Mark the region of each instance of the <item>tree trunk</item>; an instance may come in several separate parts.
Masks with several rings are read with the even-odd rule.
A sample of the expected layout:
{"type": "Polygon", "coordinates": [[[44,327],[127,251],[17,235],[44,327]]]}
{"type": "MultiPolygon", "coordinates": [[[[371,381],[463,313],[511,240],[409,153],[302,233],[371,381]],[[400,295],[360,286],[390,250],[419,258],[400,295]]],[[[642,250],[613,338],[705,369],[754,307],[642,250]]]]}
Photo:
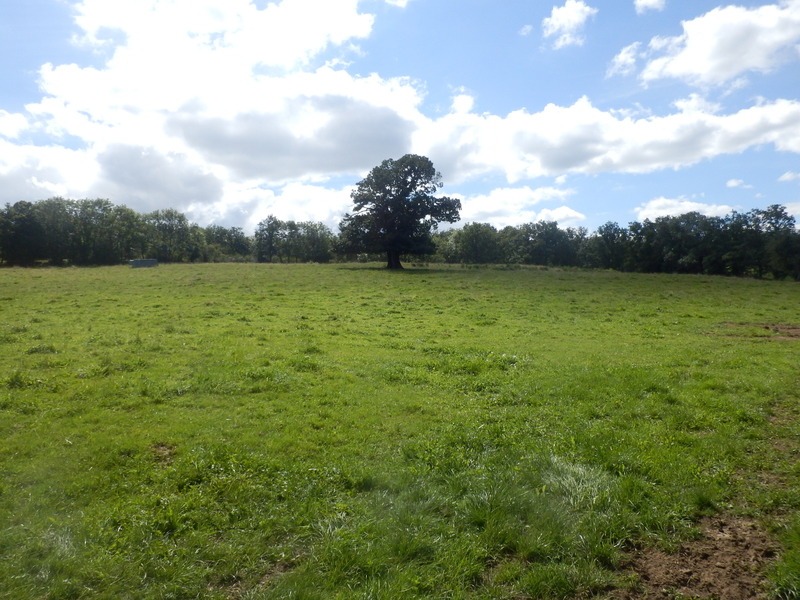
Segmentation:
{"type": "Polygon", "coordinates": [[[387,253],[387,269],[404,269],[400,261],[400,252],[398,251],[389,250],[387,253]]]}

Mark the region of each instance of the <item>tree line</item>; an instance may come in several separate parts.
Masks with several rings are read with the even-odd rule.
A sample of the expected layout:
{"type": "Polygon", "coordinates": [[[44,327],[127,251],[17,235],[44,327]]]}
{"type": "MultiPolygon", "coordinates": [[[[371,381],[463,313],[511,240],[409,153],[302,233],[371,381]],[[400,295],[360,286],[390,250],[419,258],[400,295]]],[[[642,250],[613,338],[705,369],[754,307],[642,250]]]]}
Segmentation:
{"type": "MultiPolygon", "coordinates": [[[[498,229],[487,223],[469,223],[460,228],[433,232],[428,243],[421,244],[411,252],[423,261],[470,264],[519,264],[610,269],[623,271],[792,278],[800,281],[800,236],[794,218],[780,204],[743,213],[734,212],[724,217],[709,217],[696,212],[630,223],[626,228],[610,221],[591,233],[586,228],[559,228],[555,221],[543,221],[498,229]]],[[[354,234],[362,224],[346,218],[338,235],[320,222],[284,221],[271,216],[259,223],[253,235],[247,235],[240,227],[202,226],[192,223],[180,211],[165,209],[143,214],[103,199],[72,200],[53,198],[33,203],[24,201],[6,205],[0,212],[0,265],[118,265],[134,258],[155,258],[163,262],[213,262],[236,261],[279,262],[327,262],[333,260],[378,260],[385,250],[373,242],[356,245],[354,234]]]]}
{"type": "Polygon", "coordinates": [[[285,221],[270,217],[259,224],[254,236],[247,235],[242,228],[213,225],[202,227],[189,221],[185,215],[174,209],[165,209],[143,214],[105,199],[72,200],[61,198],[52,198],[34,203],[25,201],[5,205],[0,212],[0,264],[27,266],[44,263],[54,265],[113,265],[140,258],[155,258],[162,262],[213,262],[246,261],[325,262],[331,259],[334,237],[330,229],[321,223],[285,221]]]}
{"type": "Polygon", "coordinates": [[[772,205],[765,209],[755,209],[745,213],[734,212],[724,217],[711,217],[695,212],[630,223],[627,229],[614,222],[607,222],[591,234],[584,228],[559,228],[557,222],[547,221],[497,229],[486,223],[470,223],[459,229],[435,234],[439,256],[446,262],[523,264],[593,268],[635,272],[746,276],[800,279],[800,233],[796,227],[795,220],[782,205],[772,205]]]}

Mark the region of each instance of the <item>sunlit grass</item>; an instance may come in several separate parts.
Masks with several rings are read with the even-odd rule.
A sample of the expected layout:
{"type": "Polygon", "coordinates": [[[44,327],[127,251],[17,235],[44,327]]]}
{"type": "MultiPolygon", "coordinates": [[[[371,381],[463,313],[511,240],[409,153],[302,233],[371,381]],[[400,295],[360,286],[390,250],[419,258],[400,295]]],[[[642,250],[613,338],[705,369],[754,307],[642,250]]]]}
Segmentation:
{"type": "Polygon", "coordinates": [[[150,269],[0,270],[0,596],[10,598],[563,598],[602,593],[628,581],[617,571],[623,551],[633,542],[669,545],[689,534],[699,515],[732,510],[757,514],[789,544],[773,577],[777,591],[796,589],[798,510],[797,423],[799,341],[772,336],[753,324],[797,323],[798,284],[731,279],[528,269],[415,268],[398,274],[368,266],[244,265],[166,265],[150,269]]]}

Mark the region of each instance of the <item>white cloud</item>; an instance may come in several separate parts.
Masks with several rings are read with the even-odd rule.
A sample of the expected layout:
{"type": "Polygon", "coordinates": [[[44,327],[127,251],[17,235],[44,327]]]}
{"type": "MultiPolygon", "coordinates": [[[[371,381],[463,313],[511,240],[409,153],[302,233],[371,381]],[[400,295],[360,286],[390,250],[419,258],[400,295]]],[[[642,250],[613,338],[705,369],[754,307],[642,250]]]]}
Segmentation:
{"type": "Polygon", "coordinates": [[[98,178],[99,169],[93,155],[86,151],[71,149],[56,145],[40,146],[25,144],[16,144],[0,138],[0,176],[3,182],[0,186],[0,203],[22,200],[37,200],[48,195],[55,195],[85,197],[87,188],[98,178]]]}
{"type": "Polygon", "coordinates": [[[529,24],[524,26],[519,30],[519,35],[524,36],[522,37],[528,36],[533,32],[534,28],[532,25],[529,24]]]}
{"type": "MultiPolygon", "coordinates": [[[[85,29],[85,42],[103,46],[105,31],[119,31],[104,68],[82,68],[76,65],[44,65],[40,73],[41,86],[46,95],[41,102],[27,107],[30,112],[47,121],[49,133],[74,135],[99,148],[111,144],[150,146],[203,159],[182,137],[169,130],[170,114],[185,117],[190,112],[200,119],[231,119],[250,114],[280,115],[300,96],[382,96],[369,104],[379,105],[392,95],[392,88],[411,87],[398,82],[378,82],[369,77],[357,82],[345,74],[344,79],[325,67],[310,72],[306,67],[313,58],[331,46],[341,46],[370,34],[372,16],[358,13],[356,0],[286,0],[259,10],[247,0],[232,0],[223,4],[213,0],[146,0],[134,3],[111,3],[104,0],[85,0],[77,6],[77,22],[85,29]],[[275,69],[275,77],[265,74],[275,69]]],[[[323,109],[291,114],[300,137],[307,130],[324,123],[329,115],[323,109]]],[[[393,104],[407,101],[409,95],[401,90],[393,104]]]]}
{"type": "Polygon", "coordinates": [[[770,103],[764,103],[729,114],[718,114],[719,107],[695,96],[676,102],[680,110],[670,115],[633,117],[600,110],[585,97],[566,107],[550,104],[534,114],[521,109],[503,117],[486,114],[452,114],[421,124],[414,136],[412,148],[431,157],[449,181],[464,181],[489,173],[503,173],[510,182],[545,176],[557,176],[570,173],[592,173],[611,172],[644,173],[687,166],[721,155],[739,153],[749,148],[769,144],[782,151],[800,152],[800,101],[781,100],[770,103]]]}
{"type": "Polygon", "coordinates": [[[185,77],[184,84],[164,93],[155,88],[133,109],[124,75],[113,62],[105,69],[81,69],[77,67],[47,67],[43,72],[44,87],[51,95],[29,108],[37,123],[56,135],[81,137],[87,147],[73,151],[68,162],[39,146],[7,155],[8,167],[37,164],[38,181],[79,197],[104,191],[118,202],[130,205],[159,197],[175,206],[234,202],[232,181],[250,188],[281,186],[294,179],[308,184],[338,174],[364,174],[379,157],[399,156],[408,150],[430,156],[449,184],[467,181],[486,174],[503,174],[510,183],[543,176],[609,172],[643,173],[686,166],[718,156],[772,143],[777,150],[800,152],[800,102],[787,100],[763,103],[729,114],[720,114],[720,108],[697,95],[675,102],[677,113],[661,116],[600,110],[584,97],[569,106],[550,104],[535,113],[520,109],[504,116],[473,113],[473,100],[466,92],[455,95],[450,113],[434,120],[419,113],[422,93],[411,80],[356,76],[328,67],[276,76],[228,73],[225,92],[211,91],[205,78],[185,77]],[[153,176],[130,188],[122,184],[122,171],[114,166],[122,148],[139,159],[154,161],[153,176]],[[208,184],[203,190],[192,185],[191,179],[208,184]]]}
{"type": "Polygon", "coordinates": [[[586,219],[583,215],[564,207],[557,209],[547,209],[537,212],[533,207],[544,202],[555,201],[563,202],[574,194],[575,190],[549,187],[533,188],[524,186],[517,188],[497,188],[486,194],[462,198],[461,221],[466,222],[482,222],[489,223],[498,228],[543,220],[561,220],[548,217],[557,214],[564,220],[572,221],[586,219]]]}
{"type": "Polygon", "coordinates": [[[212,173],[206,171],[202,165],[195,164],[184,155],[165,153],[151,147],[146,147],[115,144],[104,149],[96,158],[102,172],[90,189],[93,196],[124,199],[122,203],[134,205],[140,210],[150,211],[169,206],[183,210],[191,203],[213,203],[222,196],[223,182],[212,173]]]}
{"type": "Polygon", "coordinates": [[[778,3],[752,8],[737,6],[718,7],[699,17],[682,23],[683,34],[672,37],[653,37],[649,45],[651,59],[640,75],[645,83],[665,78],[677,78],[699,86],[719,86],[735,80],[747,72],[769,73],[785,62],[798,59],[797,48],[800,38],[800,0],[783,0],[778,3]]]}
{"type": "Polygon", "coordinates": [[[726,182],[726,187],[730,188],[753,189],[754,186],[747,184],[744,180],[738,179],[731,179],[726,182]]]}
{"type": "Polygon", "coordinates": [[[614,58],[607,71],[607,77],[618,75],[629,75],[635,71],[640,53],[641,42],[634,42],[621,50],[614,58]]]}
{"type": "Polygon", "coordinates": [[[788,213],[795,218],[796,223],[800,223],[800,202],[795,203],[788,203],[784,205],[788,213]]]}
{"type": "Polygon", "coordinates": [[[18,137],[22,131],[28,128],[29,124],[27,119],[24,115],[17,113],[10,113],[4,110],[0,109],[0,135],[9,139],[14,139],[18,137]]]}
{"type": "Polygon", "coordinates": [[[787,172],[779,177],[778,182],[790,182],[800,180],[800,173],[792,172],[787,172]]]}
{"type": "Polygon", "coordinates": [[[226,226],[243,226],[246,231],[254,231],[259,223],[271,214],[285,220],[322,222],[335,231],[341,218],[352,206],[350,195],[353,187],[333,188],[317,185],[292,182],[275,190],[249,186],[245,184],[233,183],[226,189],[224,201],[208,204],[200,202],[186,207],[186,213],[189,218],[198,222],[214,223],[226,226]]]}
{"type": "Polygon", "coordinates": [[[468,113],[472,111],[474,107],[474,99],[471,95],[464,93],[456,95],[453,99],[451,109],[452,113],[468,113]]]}
{"type": "Polygon", "coordinates": [[[665,8],[666,0],[634,0],[635,9],[637,14],[641,14],[649,10],[654,10],[661,11],[665,8]]]}
{"type": "Polygon", "coordinates": [[[410,142],[410,132],[413,126],[390,108],[345,96],[332,95],[297,99],[281,112],[246,112],[228,118],[210,117],[191,113],[175,115],[166,121],[167,131],[180,138],[207,161],[224,166],[240,179],[261,178],[275,182],[321,174],[352,173],[372,166],[376,156],[395,156],[403,154],[410,142]]]}
{"type": "Polygon", "coordinates": [[[373,16],[358,12],[358,0],[284,0],[279,3],[269,3],[261,10],[248,0],[228,0],[224,3],[214,0],[140,0],[136,2],[110,2],[106,0],[83,0],[74,8],[77,12],[76,23],[85,31],[84,42],[95,45],[105,45],[110,31],[125,39],[125,51],[118,51],[113,60],[121,66],[131,59],[140,65],[144,60],[156,67],[163,61],[182,66],[181,72],[191,65],[201,71],[220,66],[218,59],[209,63],[183,61],[198,49],[207,49],[208,57],[224,55],[237,59],[226,61],[230,68],[237,63],[245,70],[259,64],[288,68],[303,64],[331,45],[341,45],[350,40],[367,37],[372,28],[373,16]]]}
{"type": "Polygon", "coordinates": [[[706,216],[716,216],[721,217],[729,214],[736,209],[732,206],[707,204],[690,200],[684,197],[672,199],[663,197],[658,197],[638,207],[634,211],[639,221],[648,220],[653,220],[659,217],[666,216],[677,216],[691,212],[697,212],[706,216]]]}
{"type": "Polygon", "coordinates": [[[710,115],[716,114],[722,110],[722,106],[716,103],[711,102],[699,95],[693,93],[687,98],[680,99],[673,102],[674,106],[679,109],[681,113],[687,114],[710,115]]]}
{"type": "MultiPolygon", "coordinates": [[[[69,139],[84,147],[76,152],[86,163],[95,165],[76,193],[70,161],[48,161],[54,154],[41,147],[29,147],[27,164],[38,164],[43,188],[62,190],[82,197],[91,192],[107,194],[116,201],[147,210],[155,201],[177,206],[212,204],[229,194],[231,181],[244,180],[247,185],[281,185],[293,177],[309,181],[323,175],[360,172],[372,167],[376,156],[395,156],[407,151],[422,94],[414,83],[405,78],[383,79],[376,75],[356,77],[332,66],[309,67],[314,56],[335,46],[348,53],[348,44],[369,34],[373,17],[358,13],[356,0],[285,0],[259,11],[247,0],[232,0],[223,4],[210,0],[145,0],[135,3],[110,3],[103,0],[85,0],[78,5],[76,21],[85,29],[84,43],[103,48],[109,59],[99,68],[45,64],[40,71],[43,100],[25,107],[33,119],[30,126],[60,140],[69,139]],[[143,177],[126,180],[120,156],[131,160],[131,174],[141,167],[143,177]]],[[[0,135],[15,136],[30,125],[17,116],[0,113],[0,135]]],[[[18,160],[12,156],[7,165],[9,172],[18,160]]]]}
{"type": "Polygon", "coordinates": [[[557,221],[560,227],[575,226],[586,220],[586,216],[566,206],[562,206],[554,209],[542,209],[531,222],[546,221],[557,221]]]}
{"type": "Polygon", "coordinates": [[[547,38],[555,37],[553,44],[556,49],[572,45],[582,45],[584,41],[582,31],[587,20],[599,12],[596,8],[588,6],[583,0],[567,0],[563,7],[553,7],[550,17],[545,18],[542,23],[543,35],[547,38]]]}

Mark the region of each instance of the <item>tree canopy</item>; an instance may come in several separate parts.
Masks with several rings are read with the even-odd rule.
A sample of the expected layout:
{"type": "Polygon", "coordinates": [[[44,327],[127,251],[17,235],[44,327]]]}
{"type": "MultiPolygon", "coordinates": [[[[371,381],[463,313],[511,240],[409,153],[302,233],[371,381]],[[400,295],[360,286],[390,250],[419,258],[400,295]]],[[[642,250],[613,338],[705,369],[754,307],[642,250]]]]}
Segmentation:
{"type": "Polygon", "coordinates": [[[352,214],[346,214],[340,224],[342,248],[348,252],[386,253],[387,267],[391,269],[401,269],[400,255],[420,255],[431,254],[436,249],[431,235],[437,228],[439,222],[454,222],[458,220],[461,207],[459,199],[433,196],[442,186],[440,173],[436,171],[430,159],[418,155],[408,154],[396,160],[388,159],[371,170],[367,177],[358,183],[351,195],[354,205],[352,214]]]}

